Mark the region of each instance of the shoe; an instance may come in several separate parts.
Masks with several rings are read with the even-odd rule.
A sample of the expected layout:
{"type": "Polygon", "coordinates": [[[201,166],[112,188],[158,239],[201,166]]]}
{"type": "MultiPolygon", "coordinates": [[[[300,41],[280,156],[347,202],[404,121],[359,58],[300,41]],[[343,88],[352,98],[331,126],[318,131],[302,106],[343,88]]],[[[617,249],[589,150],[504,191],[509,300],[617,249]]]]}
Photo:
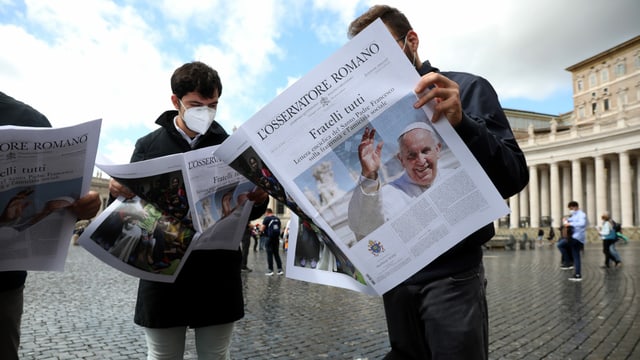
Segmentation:
{"type": "Polygon", "coordinates": [[[578,282],[582,281],[582,276],[577,274],[567,280],[578,282]]]}
{"type": "Polygon", "coordinates": [[[622,261],[618,261],[620,262],[616,262],[615,267],[617,268],[622,266],[622,261]]]}
{"type": "Polygon", "coordinates": [[[284,274],[283,270],[279,269],[281,270],[278,270],[277,274],[279,275],[283,275],[284,274]]]}
{"type": "Polygon", "coordinates": [[[274,275],[274,272],[273,271],[269,271],[265,273],[266,276],[270,276],[274,275]]]}
{"type": "Polygon", "coordinates": [[[244,267],[240,269],[243,271],[249,272],[253,272],[251,271],[253,270],[247,267],[244,267]]]}
{"type": "Polygon", "coordinates": [[[559,268],[562,270],[570,270],[574,268],[572,265],[568,266],[567,266],[564,265],[559,268]]]}

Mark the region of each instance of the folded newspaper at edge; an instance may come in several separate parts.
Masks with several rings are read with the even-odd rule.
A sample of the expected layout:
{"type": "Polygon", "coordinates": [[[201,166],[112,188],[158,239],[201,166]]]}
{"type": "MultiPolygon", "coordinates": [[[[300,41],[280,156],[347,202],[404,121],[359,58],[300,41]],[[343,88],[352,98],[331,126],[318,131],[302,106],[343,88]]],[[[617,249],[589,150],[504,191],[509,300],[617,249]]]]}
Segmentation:
{"type": "Polygon", "coordinates": [[[99,139],[101,120],[99,119],[72,126],[56,128],[42,128],[11,126],[3,126],[0,132],[0,209],[3,209],[0,218],[0,246],[2,250],[0,258],[0,271],[17,270],[63,271],[70,241],[76,220],[76,216],[65,208],[89,191],[99,139]]]}
{"type": "Polygon", "coordinates": [[[212,154],[217,146],[192,151],[129,164],[116,165],[102,163],[97,166],[118,181],[131,189],[137,196],[131,199],[118,198],[87,227],[79,239],[79,244],[105,263],[127,274],[144,279],[165,282],[174,282],[189,255],[193,250],[214,249],[238,250],[254,203],[246,197],[256,186],[212,154]]]}
{"type": "MultiPolygon", "coordinates": [[[[216,155],[263,188],[301,217],[315,226],[328,237],[321,239],[321,250],[328,244],[340,250],[355,269],[354,281],[367,283],[361,290],[382,294],[408,278],[477,229],[508,213],[508,208],[496,189],[468,149],[447,121],[431,122],[432,104],[417,110],[413,106],[417,98],[413,90],[420,77],[381,21],[377,20],[326,60],[286,90],[247,121],[216,150],[216,155]],[[405,193],[391,199],[375,197],[381,205],[363,207],[363,201],[358,202],[355,195],[362,193],[358,149],[365,129],[375,129],[375,143],[382,143],[382,167],[379,172],[381,195],[389,182],[403,179],[403,169],[397,158],[398,138],[407,127],[417,124],[424,128],[430,128],[441,140],[443,145],[438,157],[436,181],[427,189],[414,194],[405,193]]],[[[297,277],[308,281],[328,284],[317,275],[322,271],[338,277],[339,267],[345,265],[338,259],[304,259],[299,236],[293,266],[287,269],[287,275],[297,272],[297,277]],[[317,270],[317,263],[327,263],[323,270],[317,270]]],[[[316,250],[315,245],[304,249],[316,250]]]]}

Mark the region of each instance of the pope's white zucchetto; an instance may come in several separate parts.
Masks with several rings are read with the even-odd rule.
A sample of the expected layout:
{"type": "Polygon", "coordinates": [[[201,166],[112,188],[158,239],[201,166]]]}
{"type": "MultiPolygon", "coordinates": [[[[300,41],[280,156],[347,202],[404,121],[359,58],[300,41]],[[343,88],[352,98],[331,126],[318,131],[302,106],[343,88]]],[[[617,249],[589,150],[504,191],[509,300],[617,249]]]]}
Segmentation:
{"type": "Polygon", "coordinates": [[[398,135],[398,140],[403,135],[408,132],[415,129],[423,129],[428,131],[432,133],[433,135],[434,131],[431,126],[424,122],[413,122],[406,126],[402,132],[398,135]]]}

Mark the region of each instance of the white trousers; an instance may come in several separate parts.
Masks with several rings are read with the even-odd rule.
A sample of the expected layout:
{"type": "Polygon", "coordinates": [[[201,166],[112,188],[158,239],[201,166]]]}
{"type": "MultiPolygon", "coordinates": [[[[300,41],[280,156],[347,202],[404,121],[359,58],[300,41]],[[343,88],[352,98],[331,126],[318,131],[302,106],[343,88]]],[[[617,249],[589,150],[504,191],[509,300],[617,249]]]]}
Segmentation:
{"type": "MultiPolygon", "coordinates": [[[[184,355],[187,326],[183,327],[161,328],[144,328],[148,350],[147,360],[182,360],[184,355]]],[[[229,347],[234,326],[234,322],[226,324],[195,328],[195,339],[197,355],[199,360],[230,360],[230,351],[229,347]]]]}

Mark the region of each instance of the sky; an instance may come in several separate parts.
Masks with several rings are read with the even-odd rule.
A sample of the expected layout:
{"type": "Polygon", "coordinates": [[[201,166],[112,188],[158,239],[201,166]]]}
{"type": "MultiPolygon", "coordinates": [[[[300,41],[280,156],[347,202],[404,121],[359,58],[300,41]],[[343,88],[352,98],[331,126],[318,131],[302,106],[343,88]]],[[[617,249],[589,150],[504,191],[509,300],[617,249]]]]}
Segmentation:
{"type": "MultiPolygon", "coordinates": [[[[101,118],[102,124],[98,156],[115,163],[128,163],[136,140],[156,128],[155,121],[161,113],[172,108],[169,78],[175,69],[186,62],[197,60],[207,63],[219,72],[224,86],[215,119],[230,133],[298,79],[302,77],[347,42],[346,30],[350,22],[376,2],[348,0],[182,0],[178,1],[104,0],[0,0],[0,91],[31,105],[47,116],[55,128],[101,118]]],[[[419,56],[441,69],[470,72],[488,79],[496,90],[504,108],[556,115],[568,112],[573,109],[571,75],[565,69],[640,34],[640,0],[450,0],[445,2],[386,0],[386,4],[396,7],[405,13],[420,38],[419,56]]]]}

